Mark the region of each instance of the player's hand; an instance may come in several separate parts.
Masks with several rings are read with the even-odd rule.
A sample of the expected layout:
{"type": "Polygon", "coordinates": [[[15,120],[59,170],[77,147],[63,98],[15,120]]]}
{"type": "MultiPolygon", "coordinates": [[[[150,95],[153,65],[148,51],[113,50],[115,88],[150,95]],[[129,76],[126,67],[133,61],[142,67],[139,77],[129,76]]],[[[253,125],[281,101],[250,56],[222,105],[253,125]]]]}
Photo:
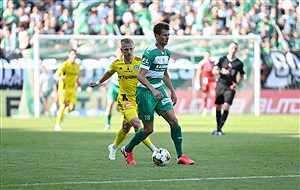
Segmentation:
{"type": "Polygon", "coordinates": [[[177,97],[175,92],[173,91],[171,91],[171,98],[173,105],[174,106],[177,102],[177,97]]]}
{"type": "Polygon", "coordinates": [[[89,86],[93,88],[94,87],[99,85],[95,82],[91,82],[89,86]]]}
{"type": "Polygon", "coordinates": [[[236,90],[238,86],[238,83],[232,82],[231,86],[229,87],[233,90],[236,90]]]}
{"type": "Polygon", "coordinates": [[[153,94],[156,98],[156,99],[160,100],[163,99],[163,96],[161,92],[155,89],[154,88],[152,92],[153,94]]]}
{"type": "Polygon", "coordinates": [[[221,74],[225,75],[229,75],[230,73],[231,72],[227,69],[223,68],[222,67],[221,74]]]}

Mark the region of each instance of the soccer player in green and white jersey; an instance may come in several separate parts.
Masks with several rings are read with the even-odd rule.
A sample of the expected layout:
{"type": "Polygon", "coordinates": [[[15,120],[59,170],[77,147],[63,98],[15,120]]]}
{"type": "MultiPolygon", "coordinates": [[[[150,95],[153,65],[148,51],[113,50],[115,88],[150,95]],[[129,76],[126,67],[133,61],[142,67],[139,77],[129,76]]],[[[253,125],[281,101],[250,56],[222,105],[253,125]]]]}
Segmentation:
{"type": "Polygon", "coordinates": [[[194,164],[194,161],[185,156],[182,152],[182,137],[181,128],[175,115],[173,106],[177,103],[177,98],[167,70],[168,64],[170,57],[170,51],[164,47],[168,44],[169,36],[169,24],[162,22],[155,25],[153,30],[156,39],[156,43],[150,46],[144,51],[141,66],[137,77],[139,81],[136,91],[136,98],[138,106],[138,114],[139,118],[143,123],[143,128],[136,132],[134,136],[128,144],[120,149],[125,157],[128,164],[135,163],[133,155],[133,148],[146,138],[153,132],[154,120],[154,112],[163,117],[169,124],[171,132],[171,137],[174,143],[177,154],[177,164],[185,164],[189,165],[194,164]],[[171,101],[162,86],[162,81],[168,87],[171,93],[171,101]]]}
{"type": "MultiPolygon", "coordinates": [[[[118,110],[124,115],[122,126],[119,130],[113,143],[108,146],[109,152],[109,160],[115,160],[115,156],[117,147],[122,143],[127,136],[132,126],[137,132],[141,127],[141,123],[138,117],[136,99],[136,86],[138,82],[137,77],[138,72],[141,62],[142,61],[140,57],[134,56],[134,45],[133,41],[129,38],[125,38],[121,40],[121,49],[123,53],[123,58],[115,60],[111,65],[109,70],[105,72],[101,79],[96,82],[91,82],[89,86],[94,87],[101,83],[102,83],[109,79],[115,73],[117,73],[119,82],[120,90],[117,99],[118,110]]],[[[151,143],[150,137],[143,139],[143,142],[152,152],[158,149],[151,143]]],[[[129,164],[135,164],[134,160],[129,164]]]]}

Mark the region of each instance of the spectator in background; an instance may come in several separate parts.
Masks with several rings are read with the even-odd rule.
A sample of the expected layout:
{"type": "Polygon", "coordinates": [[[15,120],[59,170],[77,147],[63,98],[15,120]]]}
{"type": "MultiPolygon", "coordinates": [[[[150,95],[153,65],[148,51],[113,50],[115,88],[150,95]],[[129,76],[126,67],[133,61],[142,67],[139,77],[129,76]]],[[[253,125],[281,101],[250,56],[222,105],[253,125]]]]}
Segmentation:
{"type": "Polygon", "coordinates": [[[43,25],[44,25],[42,29],[41,30],[41,34],[52,34],[52,35],[56,33],[55,29],[53,28],[51,28],[50,21],[50,19],[46,19],[46,21],[45,19],[43,25]]]}
{"type": "Polygon", "coordinates": [[[34,6],[32,9],[32,13],[30,15],[30,20],[36,22],[42,21],[42,17],[37,6],[34,6]]]}
{"type": "MultiPolygon", "coordinates": [[[[273,5],[273,0],[258,1],[218,0],[178,1],[162,1],[157,0],[151,1],[132,1],[118,0],[107,3],[100,3],[90,9],[87,13],[96,16],[95,9],[99,18],[98,23],[84,18],[88,22],[93,29],[91,34],[110,35],[119,35],[121,30],[121,35],[147,35],[152,34],[152,28],[151,23],[154,24],[160,21],[168,22],[171,26],[170,33],[172,35],[246,35],[250,33],[260,34],[264,22],[266,31],[262,32],[264,39],[267,35],[271,40],[275,31],[270,20],[276,17],[276,11],[273,5]],[[116,9],[114,14],[113,3],[115,3],[116,9]],[[203,26],[205,21],[209,22],[203,26]],[[132,14],[128,17],[123,17],[130,14],[132,14]]],[[[80,1],[76,0],[52,1],[48,0],[42,1],[40,0],[36,1],[20,0],[19,3],[9,0],[3,12],[3,20],[10,30],[13,25],[19,26],[24,23],[32,22],[29,26],[23,25],[28,33],[29,38],[33,35],[33,25],[41,30],[43,34],[53,34],[53,29],[63,35],[74,34],[75,31],[66,29],[67,28],[73,28],[73,19],[76,12],[71,12],[80,1]],[[46,32],[48,29],[48,22],[46,18],[50,19],[50,32],[46,32]],[[47,12],[48,16],[44,16],[47,12]],[[44,22],[40,23],[41,19],[44,22]],[[68,22],[68,25],[63,23],[68,22]]],[[[299,2],[292,0],[283,0],[278,2],[278,20],[276,21],[285,40],[288,41],[292,38],[293,31],[298,28],[299,20],[297,22],[297,7],[299,7],[299,2]]],[[[272,47],[276,47],[276,43],[271,43],[272,47]]],[[[278,49],[282,49],[281,44],[279,44],[278,49]]],[[[13,37],[14,32],[10,31],[13,37]]],[[[270,41],[277,41],[276,39],[270,41]]]]}
{"type": "Polygon", "coordinates": [[[99,6],[96,7],[96,9],[99,20],[104,19],[108,17],[108,14],[111,9],[111,8],[104,3],[100,3],[99,6]]]}
{"type": "Polygon", "coordinates": [[[87,18],[87,22],[90,29],[90,33],[93,34],[95,34],[99,25],[100,25],[101,20],[99,16],[98,17],[98,13],[96,7],[93,7],[91,10],[91,12],[89,16],[87,18]]]}
{"type": "Polygon", "coordinates": [[[22,23],[29,23],[30,20],[29,17],[25,12],[23,7],[19,7],[17,13],[18,18],[19,16],[19,22],[22,23]]]}
{"type": "Polygon", "coordinates": [[[126,10],[127,8],[128,10],[128,3],[126,1],[122,0],[116,0],[115,3],[115,16],[116,14],[115,20],[116,22],[119,27],[123,24],[122,20],[122,16],[123,16],[126,10]]]}
{"type": "Polygon", "coordinates": [[[24,23],[23,25],[22,22],[18,29],[18,35],[19,49],[22,50],[26,49],[30,47],[30,38],[27,33],[25,29],[26,28],[25,26],[26,24],[24,23]]]}
{"type": "Polygon", "coordinates": [[[69,14],[69,10],[66,8],[64,8],[61,15],[57,18],[57,23],[61,28],[63,24],[66,23],[67,23],[68,27],[72,27],[71,28],[73,27],[73,22],[69,14]]]}

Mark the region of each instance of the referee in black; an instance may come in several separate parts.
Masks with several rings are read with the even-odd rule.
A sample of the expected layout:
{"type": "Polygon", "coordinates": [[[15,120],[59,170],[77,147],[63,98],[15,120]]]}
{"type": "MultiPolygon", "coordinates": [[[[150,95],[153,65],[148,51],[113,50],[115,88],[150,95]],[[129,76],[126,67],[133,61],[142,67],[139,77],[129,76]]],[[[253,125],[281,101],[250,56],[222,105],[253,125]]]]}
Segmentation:
{"type": "Polygon", "coordinates": [[[217,129],[214,130],[212,134],[215,135],[224,135],[222,128],[228,116],[229,110],[234,98],[236,90],[239,84],[244,80],[244,76],[245,72],[243,67],[244,67],[243,63],[237,58],[235,56],[238,50],[238,44],[235,42],[231,42],[228,48],[228,54],[222,57],[217,61],[215,63],[212,73],[217,76],[216,99],[215,103],[216,105],[216,113],[217,129]],[[237,80],[237,74],[240,73],[240,76],[237,80]]]}

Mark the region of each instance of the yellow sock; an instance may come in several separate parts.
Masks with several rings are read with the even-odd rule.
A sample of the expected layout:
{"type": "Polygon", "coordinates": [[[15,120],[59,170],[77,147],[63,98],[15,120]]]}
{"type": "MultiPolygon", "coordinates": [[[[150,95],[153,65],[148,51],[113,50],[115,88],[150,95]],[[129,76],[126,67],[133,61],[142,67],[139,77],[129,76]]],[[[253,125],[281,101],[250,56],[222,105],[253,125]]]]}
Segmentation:
{"type": "Polygon", "coordinates": [[[124,140],[127,136],[129,134],[125,132],[122,127],[121,127],[118,132],[113,144],[114,144],[114,146],[118,147],[124,140]]]}
{"type": "Polygon", "coordinates": [[[150,139],[148,135],[148,137],[142,141],[150,150],[151,148],[153,145],[153,144],[150,139]]]}
{"type": "Polygon", "coordinates": [[[60,124],[62,120],[64,113],[64,108],[61,108],[61,106],[57,112],[56,123],[56,124],[60,124]]]}

